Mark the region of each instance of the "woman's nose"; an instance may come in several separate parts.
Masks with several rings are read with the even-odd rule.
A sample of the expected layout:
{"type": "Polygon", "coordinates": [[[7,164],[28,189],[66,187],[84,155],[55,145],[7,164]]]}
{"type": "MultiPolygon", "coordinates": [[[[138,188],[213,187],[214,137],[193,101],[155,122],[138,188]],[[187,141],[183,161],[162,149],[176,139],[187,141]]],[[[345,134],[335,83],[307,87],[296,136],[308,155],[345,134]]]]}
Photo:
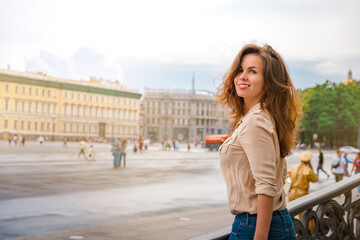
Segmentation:
{"type": "Polygon", "coordinates": [[[239,73],[239,75],[238,79],[241,80],[246,80],[247,78],[247,76],[245,72],[241,72],[243,73],[239,73]]]}

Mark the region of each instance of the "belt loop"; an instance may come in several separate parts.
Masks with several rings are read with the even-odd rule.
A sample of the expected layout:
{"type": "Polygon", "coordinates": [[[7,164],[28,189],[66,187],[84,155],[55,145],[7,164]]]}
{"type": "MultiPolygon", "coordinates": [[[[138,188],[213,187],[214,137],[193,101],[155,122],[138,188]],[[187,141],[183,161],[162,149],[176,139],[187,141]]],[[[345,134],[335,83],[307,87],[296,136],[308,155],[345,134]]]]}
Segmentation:
{"type": "Polygon", "coordinates": [[[285,224],[286,224],[286,221],[284,215],[283,217],[283,212],[280,210],[277,211],[279,212],[282,219],[285,224]]]}

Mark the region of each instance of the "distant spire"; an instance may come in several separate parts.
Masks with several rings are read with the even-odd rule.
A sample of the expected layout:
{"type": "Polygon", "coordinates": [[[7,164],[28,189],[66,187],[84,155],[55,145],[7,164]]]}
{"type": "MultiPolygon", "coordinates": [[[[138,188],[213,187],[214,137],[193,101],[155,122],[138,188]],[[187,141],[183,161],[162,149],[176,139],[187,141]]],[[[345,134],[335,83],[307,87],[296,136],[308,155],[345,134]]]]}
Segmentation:
{"type": "Polygon", "coordinates": [[[193,71],[192,84],[192,89],[194,95],[195,93],[195,75],[193,71]]]}
{"type": "Polygon", "coordinates": [[[352,79],[352,72],[351,68],[349,68],[348,75],[348,79],[352,79]]]}

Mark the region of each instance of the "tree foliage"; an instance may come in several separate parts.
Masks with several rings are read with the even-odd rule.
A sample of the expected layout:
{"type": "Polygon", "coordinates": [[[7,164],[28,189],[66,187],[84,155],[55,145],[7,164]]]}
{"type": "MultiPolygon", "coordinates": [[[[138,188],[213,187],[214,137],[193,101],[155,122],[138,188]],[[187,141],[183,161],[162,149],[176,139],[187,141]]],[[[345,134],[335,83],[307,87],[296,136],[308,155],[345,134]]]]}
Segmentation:
{"type": "Polygon", "coordinates": [[[327,80],[325,83],[316,85],[315,87],[302,90],[299,90],[303,109],[303,115],[300,124],[300,131],[301,141],[313,144],[313,134],[318,133],[318,142],[324,142],[329,146],[334,147],[338,147],[342,145],[348,145],[357,146],[358,120],[360,117],[360,82],[355,81],[346,85],[333,83],[327,80]]]}

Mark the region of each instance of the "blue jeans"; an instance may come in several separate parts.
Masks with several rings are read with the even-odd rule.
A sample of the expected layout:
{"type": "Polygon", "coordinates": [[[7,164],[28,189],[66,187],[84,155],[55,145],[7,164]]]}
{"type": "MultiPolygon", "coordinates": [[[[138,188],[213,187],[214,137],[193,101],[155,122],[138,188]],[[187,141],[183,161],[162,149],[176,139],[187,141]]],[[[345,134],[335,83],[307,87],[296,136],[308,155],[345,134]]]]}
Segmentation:
{"type": "Polygon", "coordinates": [[[114,162],[114,167],[118,167],[119,165],[120,151],[113,151],[114,157],[113,164],[114,162]]]}
{"type": "MultiPolygon", "coordinates": [[[[270,240],[282,240],[280,239],[289,240],[297,240],[296,235],[293,223],[290,215],[287,209],[275,211],[274,210],[272,218],[268,238],[270,240]]],[[[254,237],[256,225],[257,218],[256,214],[242,213],[235,216],[234,222],[232,226],[232,230],[230,235],[229,240],[252,240],[254,237]]]]}

